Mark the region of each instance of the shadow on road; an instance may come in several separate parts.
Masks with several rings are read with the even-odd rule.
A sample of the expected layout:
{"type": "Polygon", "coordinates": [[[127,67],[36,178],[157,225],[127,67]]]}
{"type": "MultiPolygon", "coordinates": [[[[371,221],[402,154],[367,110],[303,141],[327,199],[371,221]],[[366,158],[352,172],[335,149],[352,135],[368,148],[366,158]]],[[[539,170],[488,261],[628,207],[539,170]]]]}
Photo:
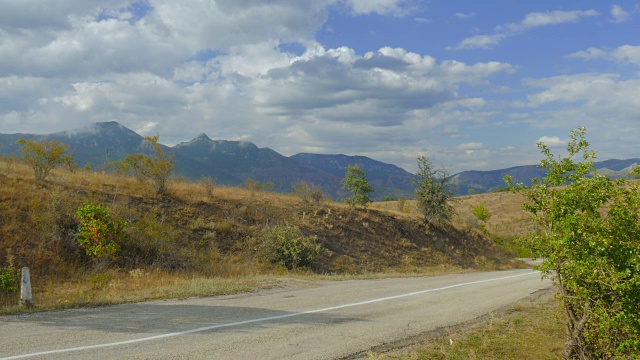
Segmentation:
{"type": "Polygon", "coordinates": [[[208,327],[212,328],[204,331],[235,332],[251,331],[257,328],[266,328],[276,326],[280,324],[334,324],[352,321],[367,321],[363,319],[338,316],[327,313],[317,313],[307,314],[259,308],[224,306],[213,306],[181,304],[141,303],[111,306],[102,308],[80,309],[46,313],[2,317],[0,323],[7,325],[14,323],[26,323],[71,330],[82,329],[117,333],[150,334],[179,332],[208,327]]]}

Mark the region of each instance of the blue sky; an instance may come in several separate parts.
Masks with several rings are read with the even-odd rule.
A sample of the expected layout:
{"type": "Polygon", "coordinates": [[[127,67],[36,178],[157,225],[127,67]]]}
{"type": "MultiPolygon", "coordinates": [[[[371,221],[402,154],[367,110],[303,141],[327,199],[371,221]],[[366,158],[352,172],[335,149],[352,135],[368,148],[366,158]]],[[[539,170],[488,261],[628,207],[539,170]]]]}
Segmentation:
{"type": "Polygon", "coordinates": [[[540,162],[536,142],[543,141],[560,152],[571,130],[583,125],[599,159],[640,157],[636,137],[640,124],[640,1],[510,1],[332,0],[302,1],[297,0],[141,1],[65,0],[44,3],[38,0],[4,0],[0,14],[0,133],[49,133],[83,127],[94,122],[115,120],[143,135],[160,135],[160,141],[170,145],[189,140],[203,132],[215,139],[247,140],[287,155],[303,152],[364,155],[414,171],[416,156],[423,155],[454,173],[466,170],[487,170],[540,162]]]}

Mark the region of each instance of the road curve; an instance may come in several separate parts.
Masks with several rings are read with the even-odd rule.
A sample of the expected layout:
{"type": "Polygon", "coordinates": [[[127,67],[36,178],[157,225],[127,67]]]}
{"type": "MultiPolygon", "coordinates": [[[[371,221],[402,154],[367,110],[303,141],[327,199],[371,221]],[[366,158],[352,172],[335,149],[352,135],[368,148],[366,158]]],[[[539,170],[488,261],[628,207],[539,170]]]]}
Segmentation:
{"type": "Polygon", "coordinates": [[[411,337],[427,331],[468,321],[513,303],[536,291],[552,286],[548,280],[541,280],[540,273],[525,269],[507,271],[461,274],[431,277],[331,282],[319,282],[309,286],[218,297],[149,302],[96,308],[0,317],[0,360],[17,359],[328,359],[337,359],[360,353],[377,346],[411,337]]]}

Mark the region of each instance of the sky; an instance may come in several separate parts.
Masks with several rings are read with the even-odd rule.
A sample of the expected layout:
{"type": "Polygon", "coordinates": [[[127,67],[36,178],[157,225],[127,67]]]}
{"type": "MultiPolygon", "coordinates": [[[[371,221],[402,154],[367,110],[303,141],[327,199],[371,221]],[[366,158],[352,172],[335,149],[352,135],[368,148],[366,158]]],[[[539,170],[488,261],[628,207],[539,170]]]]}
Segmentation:
{"type": "Polygon", "coordinates": [[[571,129],[587,127],[587,138],[600,160],[640,157],[640,1],[558,0],[431,0],[142,0],[0,0],[0,133],[51,133],[84,127],[95,122],[116,121],[144,136],[159,135],[161,143],[173,145],[205,133],[213,139],[249,141],[288,156],[301,152],[362,155],[415,171],[417,155],[425,155],[437,166],[454,173],[467,170],[488,170],[539,163],[541,156],[535,144],[542,141],[558,154],[565,146],[571,129]]]}

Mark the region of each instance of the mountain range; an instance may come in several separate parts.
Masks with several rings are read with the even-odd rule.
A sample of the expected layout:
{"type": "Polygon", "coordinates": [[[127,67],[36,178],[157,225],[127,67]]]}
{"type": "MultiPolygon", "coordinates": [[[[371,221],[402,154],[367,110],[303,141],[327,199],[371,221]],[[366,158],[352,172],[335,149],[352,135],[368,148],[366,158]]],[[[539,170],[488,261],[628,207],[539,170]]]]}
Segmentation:
{"type": "MultiPolygon", "coordinates": [[[[163,150],[172,154],[176,165],[176,174],[193,181],[209,176],[217,184],[227,186],[241,186],[248,178],[261,183],[271,182],[275,191],[287,193],[292,192],[295,185],[303,181],[321,187],[325,195],[338,200],[349,194],[340,187],[348,165],[357,165],[366,172],[368,181],[375,189],[374,200],[379,200],[387,196],[398,198],[412,198],[414,190],[412,180],[416,176],[399,167],[362,156],[356,156],[301,153],[288,157],[284,156],[269,148],[261,148],[250,142],[213,140],[204,133],[191,140],[171,147],[164,146],[163,150]]],[[[119,160],[130,154],[148,151],[143,145],[144,137],[116,122],[93,123],[85,128],[44,135],[24,134],[0,134],[0,154],[15,154],[20,149],[16,142],[19,138],[41,138],[54,139],[66,143],[77,164],[82,167],[88,165],[93,169],[102,169],[108,162],[119,160]]],[[[515,181],[530,184],[531,178],[544,176],[544,172],[538,166],[530,165],[490,171],[466,171],[453,175],[452,180],[458,195],[489,192],[505,187],[503,176],[512,175],[515,181]]],[[[640,159],[617,160],[613,159],[595,164],[599,171],[612,177],[623,177],[633,167],[640,163],[640,159]]]]}

